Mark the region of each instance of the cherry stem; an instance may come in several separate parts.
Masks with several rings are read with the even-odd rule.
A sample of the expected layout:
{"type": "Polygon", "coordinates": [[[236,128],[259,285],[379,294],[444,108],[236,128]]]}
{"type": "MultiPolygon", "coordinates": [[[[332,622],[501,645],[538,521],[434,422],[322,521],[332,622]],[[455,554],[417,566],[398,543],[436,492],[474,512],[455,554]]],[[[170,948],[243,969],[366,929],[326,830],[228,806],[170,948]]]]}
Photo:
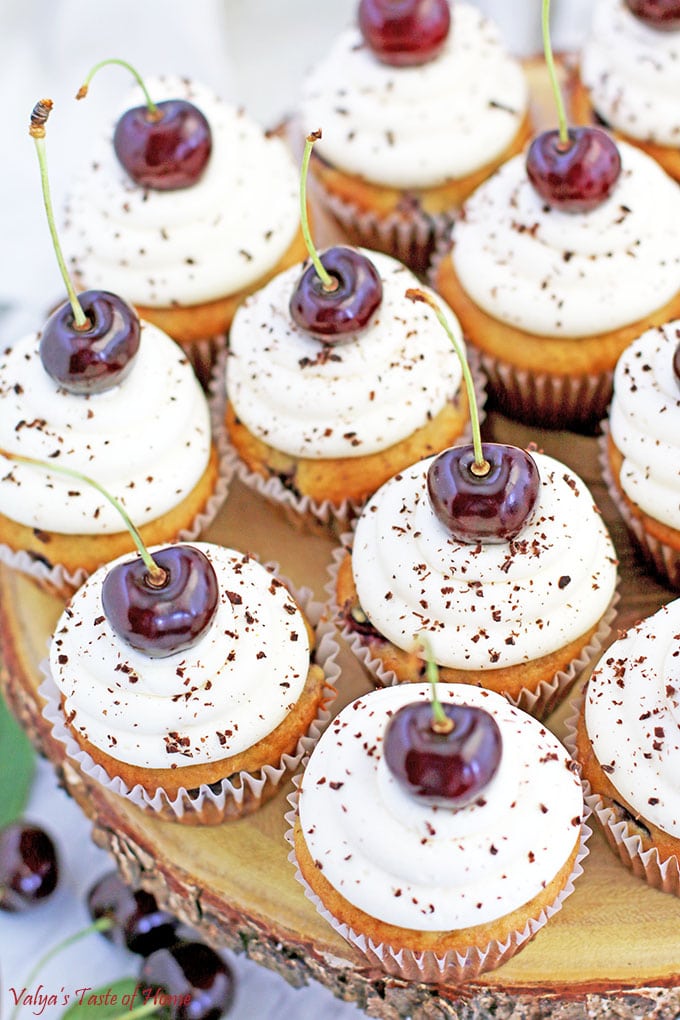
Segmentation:
{"type": "MultiPolygon", "coordinates": [[[[114,926],[114,920],[109,917],[101,917],[94,923],[57,943],[39,959],[25,979],[23,988],[31,988],[40,972],[50,960],[70,946],[93,932],[106,932],[114,926]]],[[[21,1008],[21,1000],[15,1006],[10,1015],[9,1020],[16,1020],[21,1008]]]]}
{"type": "Polygon", "coordinates": [[[56,228],[49,183],[45,142],[45,125],[53,106],[52,99],[42,99],[34,106],[31,116],[29,133],[34,141],[38,157],[43,198],[50,233],[59,268],[68,296],[75,320],[74,324],[76,329],[83,330],[90,328],[91,324],[78,300],[74,287],[67,269],[56,228]]]}
{"type": "Polygon", "coordinates": [[[433,732],[440,734],[451,733],[455,725],[453,720],[447,716],[438,697],[436,687],[439,680],[439,668],[434,659],[428,638],[422,633],[414,636],[423,652],[426,660],[426,677],[431,686],[431,699],[432,715],[431,728],[433,732]]]}
{"type": "Polygon", "coordinates": [[[549,26],[550,0],[542,0],[542,27],[543,43],[546,63],[551,85],[557,108],[560,143],[563,147],[568,147],[569,141],[567,119],[562,95],[558,80],[552,49],[549,26]]]}
{"type": "Polygon", "coordinates": [[[95,74],[103,67],[107,65],[114,64],[121,66],[128,70],[136,80],[144,95],[147,108],[149,114],[152,119],[157,120],[163,115],[151,98],[144,82],[141,76],[134,67],[124,60],[117,58],[108,58],[94,65],[76,94],[76,99],[80,100],[86,97],[88,93],[90,83],[95,74]]]}
{"type": "Polygon", "coordinates": [[[137,528],[131,520],[127,512],[121,503],[94,479],[76,470],[57,463],[48,463],[39,459],[5,450],[0,447],[0,455],[10,460],[35,466],[76,479],[92,487],[104,497],[121,516],[148,571],[148,582],[154,587],[161,587],[167,582],[167,572],[154,561],[145,544],[137,528]]]}
{"type": "Polygon", "coordinates": [[[332,292],[337,289],[338,283],[327,271],[323,265],[311,237],[307,207],[307,179],[309,162],[314,143],[322,137],[321,130],[315,130],[307,136],[302,161],[300,187],[300,213],[301,227],[304,241],[311,260],[326,292],[332,292]]]}
{"type": "Polygon", "coordinates": [[[470,410],[472,441],[475,459],[469,470],[478,477],[485,477],[490,470],[490,466],[483,453],[479,418],[474,384],[465,353],[460,343],[453,332],[439,305],[429,293],[418,288],[411,288],[406,291],[405,296],[413,302],[422,302],[430,306],[449,337],[460,362],[467,393],[470,410]]]}

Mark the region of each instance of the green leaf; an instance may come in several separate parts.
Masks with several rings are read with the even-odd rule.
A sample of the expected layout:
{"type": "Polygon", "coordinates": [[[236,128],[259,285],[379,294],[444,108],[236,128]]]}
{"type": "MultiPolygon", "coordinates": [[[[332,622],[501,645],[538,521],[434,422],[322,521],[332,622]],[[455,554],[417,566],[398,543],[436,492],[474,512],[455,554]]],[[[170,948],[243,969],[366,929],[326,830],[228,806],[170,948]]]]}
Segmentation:
{"type": "Polygon", "coordinates": [[[35,767],[36,755],[26,735],[9,711],[3,698],[0,694],[0,828],[22,817],[30,792],[35,767]]]}
{"type": "Polygon", "coordinates": [[[134,978],[125,978],[93,989],[79,990],[71,992],[71,1005],[62,1015],[62,1020],[109,1020],[126,1015],[130,1015],[130,1011],[143,1004],[143,999],[139,990],[140,984],[139,980],[134,978]]]}

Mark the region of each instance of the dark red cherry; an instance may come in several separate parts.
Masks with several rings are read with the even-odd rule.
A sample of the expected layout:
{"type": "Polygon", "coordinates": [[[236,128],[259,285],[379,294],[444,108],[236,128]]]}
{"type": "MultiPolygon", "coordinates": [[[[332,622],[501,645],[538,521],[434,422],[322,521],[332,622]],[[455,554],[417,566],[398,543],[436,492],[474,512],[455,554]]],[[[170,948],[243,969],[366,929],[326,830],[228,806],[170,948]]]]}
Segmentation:
{"type": "Polygon", "coordinates": [[[172,947],[158,950],[145,960],[140,975],[145,988],[159,990],[148,1001],[157,1001],[159,1005],[169,1005],[171,1020],[217,1020],[229,1010],[233,1001],[235,985],[233,974],[229,966],[208,946],[199,942],[180,942],[172,947]]]}
{"type": "Polygon", "coordinates": [[[17,822],[8,825],[0,831],[0,909],[13,913],[25,911],[40,903],[52,894],[58,882],[58,861],[55,847],[51,838],[41,827],[17,822]]]}
{"type": "Polygon", "coordinates": [[[459,807],[472,802],[480,795],[496,773],[501,759],[501,735],[498,725],[489,713],[475,706],[444,703],[441,707],[453,726],[450,732],[438,732],[433,726],[433,711],[430,702],[415,702],[401,707],[390,719],[384,737],[383,752],[387,766],[402,787],[421,801],[429,804],[459,807]]]}
{"type": "Polygon", "coordinates": [[[158,949],[172,945],[178,941],[177,931],[178,923],[175,917],[159,907],[155,898],[151,893],[141,889],[133,890],[123,882],[117,872],[113,871],[106,874],[93,885],[87,895],[88,910],[93,921],[106,916],[114,922],[112,927],[102,932],[105,937],[117,945],[126,947],[133,952],[145,957],[158,949]]]}
{"type": "Polygon", "coordinates": [[[373,263],[358,250],[343,246],[336,246],[329,249],[320,256],[323,266],[336,284],[334,289],[326,289],[313,264],[308,267],[300,278],[290,299],[290,315],[299,327],[330,344],[342,342],[344,337],[362,330],[368,323],[382,301],[382,281],[373,263]]]}
{"type": "Polygon", "coordinates": [[[680,342],[675,351],[673,359],[673,370],[675,377],[676,381],[680,386],[680,342]]]}
{"type": "Polygon", "coordinates": [[[132,647],[152,657],[164,657],[191,647],[208,628],[216,611],[218,600],[218,584],[214,568],[203,552],[190,545],[175,545],[153,552],[153,560],[166,574],[164,584],[157,586],[151,582],[148,568],[140,557],[117,564],[106,574],[102,589],[102,601],[105,615],[114,631],[132,647]]]}
{"type": "Polygon", "coordinates": [[[611,192],[619,177],[621,170],[621,158],[617,147],[613,140],[602,129],[591,127],[577,127],[568,130],[569,142],[565,144],[561,142],[558,130],[547,131],[535,137],[529,148],[526,159],[527,174],[536,191],[552,206],[563,211],[578,213],[591,210],[602,204],[611,192]]]}
{"type": "Polygon", "coordinates": [[[48,374],[65,389],[74,393],[98,393],[115,387],[131,370],[140,342],[140,323],[136,312],[120,297],[106,291],[92,290],[77,296],[90,325],[86,328],[80,329],[76,327],[71,305],[67,300],[47,320],[40,338],[39,352],[43,366],[48,374]]]}
{"type": "Polygon", "coordinates": [[[139,185],[156,190],[176,190],[188,187],[199,180],[208,162],[212,148],[211,130],[207,120],[199,109],[186,100],[173,99],[157,103],[158,115],[151,114],[147,106],[134,107],[122,115],[115,128],[113,143],[117,157],[132,179],[139,185]]]}
{"type": "Polygon", "coordinates": [[[624,0],[625,4],[634,15],[654,29],[665,31],[674,31],[680,29],[680,0],[624,0]]]}
{"type": "Polygon", "coordinates": [[[441,50],[449,33],[451,16],[448,0],[360,0],[358,13],[359,27],[365,41],[373,53],[381,62],[395,66],[406,66],[422,64],[434,58],[441,50]]]}
{"type": "Polygon", "coordinates": [[[515,538],[530,517],[538,499],[540,484],[538,469],[534,460],[527,452],[517,447],[501,444],[484,443],[481,448],[489,469],[484,475],[475,473],[475,457],[472,445],[447,449],[437,456],[429,466],[427,477],[428,494],[435,514],[454,538],[462,542],[502,543],[515,538]]]}

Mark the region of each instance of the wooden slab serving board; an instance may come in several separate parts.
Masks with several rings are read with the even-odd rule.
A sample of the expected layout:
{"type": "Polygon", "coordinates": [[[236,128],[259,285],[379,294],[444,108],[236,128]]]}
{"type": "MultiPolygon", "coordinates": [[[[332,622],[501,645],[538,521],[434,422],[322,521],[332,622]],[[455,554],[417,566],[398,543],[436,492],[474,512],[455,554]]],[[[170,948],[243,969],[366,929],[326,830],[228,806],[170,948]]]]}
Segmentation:
{"type": "MultiPolygon", "coordinates": [[[[503,967],[461,988],[437,988],[394,980],[365,969],[352,949],[319,917],[295,880],[285,840],[286,789],[250,818],[216,827],[193,828],[160,821],[84,780],[52,740],[40,712],[38,664],[44,656],[48,639],[62,605],[18,575],[4,568],[0,573],[0,677],[10,705],[59,771],[65,785],[92,821],[95,841],[112,851],[126,879],[151,889],[162,902],[195,927],[213,944],[243,951],[298,985],[314,978],[377,1018],[493,1017],[572,1020],[601,1016],[669,1020],[680,1017],[680,922],[680,900],[650,888],[627,872],[595,831],[582,877],[564,907],[522,952],[503,967]]],[[[601,480],[595,438],[524,428],[492,414],[484,425],[485,438],[536,444],[574,468],[589,485],[612,531],[621,564],[621,602],[612,635],[675,596],[654,580],[637,558],[601,480]]],[[[334,539],[297,532],[262,500],[236,483],[208,538],[279,562],[282,571],[298,585],[307,584],[322,599],[334,539]]],[[[370,688],[367,678],[349,651],[343,647],[340,705],[370,688]]],[[[565,707],[549,719],[549,725],[560,735],[565,707]]]]}

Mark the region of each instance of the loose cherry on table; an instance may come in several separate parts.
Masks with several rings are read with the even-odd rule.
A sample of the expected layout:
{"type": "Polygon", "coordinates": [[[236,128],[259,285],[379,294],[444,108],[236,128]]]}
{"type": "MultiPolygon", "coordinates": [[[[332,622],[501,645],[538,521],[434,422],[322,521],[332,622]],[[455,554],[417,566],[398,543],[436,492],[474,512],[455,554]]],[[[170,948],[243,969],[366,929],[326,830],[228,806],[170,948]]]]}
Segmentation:
{"type": "Polygon", "coordinates": [[[199,942],[181,942],[171,947],[157,950],[144,961],[140,976],[146,987],[158,989],[171,999],[171,1020],[216,1020],[230,1008],[234,994],[234,978],[230,967],[208,946],[199,942]]]}
{"type": "Polygon", "coordinates": [[[636,17],[652,28],[663,31],[675,31],[680,29],[680,0],[624,0],[627,7],[636,17]]]}
{"type": "Polygon", "coordinates": [[[40,903],[50,896],[57,886],[59,870],[56,850],[52,839],[41,827],[20,822],[14,822],[0,830],[0,909],[12,913],[25,911],[40,903]]]}
{"type": "Polygon", "coordinates": [[[113,871],[104,875],[92,886],[87,895],[87,904],[90,915],[95,922],[103,917],[111,919],[112,925],[101,933],[115,944],[122,946],[139,955],[146,957],[157,950],[172,945],[178,941],[178,921],[174,916],[159,907],[154,895],[142,889],[132,889],[123,882],[117,872],[113,871]]]}
{"type": "Polygon", "coordinates": [[[541,133],[532,142],[526,155],[526,170],[534,189],[550,206],[569,213],[582,213],[594,209],[607,199],[619,178],[621,171],[620,153],[614,141],[601,129],[593,127],[581,127],[568,129],[564,105],[556,73],[549,32],[549,14],[550,0],[543,0],[542,11],[543,37],[546,63],[557,108],[559,129],[541,133]]]}
{"type": "Polygon", "coordinates": [[[464,352],[451,330],[438,304],[428,292],[413,288],[406,292],[407,298],[429,304],[449,337],[460,360],[471,414],[472,444],[450,448],[439,454],[428,467],[427,486],[432,509],[452,537],[464,543],[497,543],[506,542],[516,537],[531,517],[538,500],[540,489],[540,479],[536,463],[526,450],[505,444],[482,444],[477,404],[474,385],[464,352]]]}
{"type": "Polygon", "coordinates": [[[201,178],[208,164],[212,150],[212,133],[205,115],[193,103],[183,99],[170,99],[154,104],[140,75],[126,61],[107,58],[93,67],[76,95],[79,100],[87,95],[90,80],[100,68],[109,64],[117,64],[124,67],[133,74],[144,94],[146,104],[127,110],[119,119],[114,130],[113,145],[117,158],[134,182],[143,187],[161,191],[178,190],[192,186],[201,178]]]}
{"type": "Polygon", "coordinates": [[[383,739],[383,754],[387,767],[402,788],[421,803],[457,809],[476,801],[498,771],[502,752],[502,741],[499,727],[491,714],[480,707],[456,703],[441,703],[437,693],[439,674],[427,637],[423,634],[415,636],[425,654],[427,678],[431,686],[431,700],[406,703],[390,718],[383,739]]]}
{"type": "Polygon", "coordinates": [[[345,246],[334,246],[319,256],[312,241],[307,213],[306,186],[307,171],[313,145],[321,136],[321,131],[314,131],[307,137],[301,170],[300,209],[302,232],[312,263],[303,273],[296,285],[290,299],[289,308],[291,317],[299,327],[329,345],[341,342],[366,327],[382,302],[382,284],[379,274],[369,258],[356,249],[345,246]]]}
{"type": "Polygon", "coordinates": [[[448,0],[360,0],[358,11],[359,28],[366,43],[372,52],[381,62],[394,66],[410,66],[422,64],[434,58],[442,49],[450,31],[451,14],[448,0]]]}
{"type": "Polygon", "coordinates": [[[99,393],[118,385],[132,368],[140,342],[140,323],[135,311],[120,297],[105,291],[89,291],[77,296],[66,267],[56,229],[50,193],[45,150],[45,126],[53,105],[50,99],[38,101],[32,112],[29,132],[35,144],[39,162],[44,203],[56,257],[69,299],[50,316],[41,333],[39,351],[44,370],[62,387],[70,392],[85,394],[99,393]]]}

